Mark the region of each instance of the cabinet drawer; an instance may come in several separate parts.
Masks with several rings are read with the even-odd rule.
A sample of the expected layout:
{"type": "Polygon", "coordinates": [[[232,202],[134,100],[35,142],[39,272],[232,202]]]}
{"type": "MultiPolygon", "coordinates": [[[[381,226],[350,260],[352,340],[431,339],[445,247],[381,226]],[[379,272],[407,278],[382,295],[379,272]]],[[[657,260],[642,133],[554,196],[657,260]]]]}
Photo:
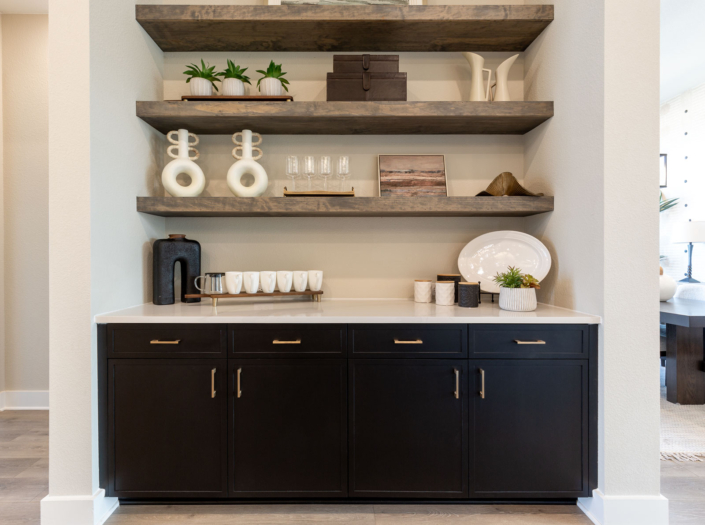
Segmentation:
{"type": "Polygon", "coordinates": [[[589,331],[587,325],[487,325],[470,327],[469,345],[471,357],[495,358],[587,358],[589,331]]]}
{"type": "Polygon", "coordinates": [[[142,357],[159,358],[186,358],[227,357],[227,325],[169,324],[113,324],[107,326],[108,357],[115,358],[138,358],[142,357]]]}
{"type": "Polygon", "coordinates": [[[399,324],[395,325],[352,325],[349,330],[349,343],[352,357],[377,358],[387,358],[391,357],[400,358],[406,357],[421,358],[425,357],[440,358],[458,358],[467,356],[467,330],[466,325],[420,325],[399,324]]]}
{"type": "Polygon", "coordinates": [[[346,356],[346,325],[299,325],[295,324],[277,325],[245,325],[235,324],[229,326],[231,355],[244,358],[280,358],[284,357],[295,358],[327,357],[334,358],[340,358],[346,356]]]}

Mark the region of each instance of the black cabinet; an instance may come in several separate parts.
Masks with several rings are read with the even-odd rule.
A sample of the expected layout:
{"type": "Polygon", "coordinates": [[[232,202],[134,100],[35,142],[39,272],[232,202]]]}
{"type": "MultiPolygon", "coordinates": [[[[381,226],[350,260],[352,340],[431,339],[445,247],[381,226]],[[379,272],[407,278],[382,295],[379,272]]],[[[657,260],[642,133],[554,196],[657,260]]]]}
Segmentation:
{"type": "Polygon", "coordinates": [[[470,360],[471,438],[470,463],[470,496],[483,499],[572,498],[590,495],[588,475],[588,360],[470,360]]]}
{"type": "Polygon", "coordinates": [[[294,359],[288,360],[268,359],[264,360],[231,360],[229,364],[230,372],[230,469],[231,475],[230,490],[231,496],[256,498],[263,497],[343,497],[347,495],[347,390],[346,361],[341,359],[294,359]]]}
{"type": "Polygon", "coordinates": [[[351,360],[349,365],[350,463],[349,494],[358,497],[409,498],[463,498],[468,496],[467,452],[468,446],[467,361],[463,360],[351,360]]]}
{"type": "Polygon", "coordinates": [[[172,497],[195,498],[217,498],[227,496],[227,367],[225,359],[110,359],[108,363],[108,442],[109,458],[108,495],[128,498],[153,498],[172,497]]]}

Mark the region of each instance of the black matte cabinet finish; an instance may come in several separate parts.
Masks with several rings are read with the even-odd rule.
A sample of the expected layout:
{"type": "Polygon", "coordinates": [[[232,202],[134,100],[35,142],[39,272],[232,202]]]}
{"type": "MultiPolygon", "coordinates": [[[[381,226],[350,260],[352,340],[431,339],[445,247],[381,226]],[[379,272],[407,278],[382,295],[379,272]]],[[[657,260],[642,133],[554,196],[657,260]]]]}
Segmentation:
{"type": "Polygon", "coordinates": [[[230,375],[230,496],[251,498],[270,497],[288,498],[293,497],[339,498],[347,496],[347,369],[345,360],[338,359],[284,360],[269,359],[265,360],[233,360],[229,361],[230,375]]]}
{"type": "Polygon", "coordinates": [[[518,360],[470,360],[471,437],[470,460],[470,497],[488,499],[558,498],[576,498],[590,495],[588,467],[588,360],[518,360]],[[484,373],[484,391],[482,378],[484,373]]]}
{"type": "Polygon", "coordinates": [[[350,472],[349,494],[354,497],[377,498],[466,498],[468,494],[467,452],[468,446],[467,377],[467,360],[377,360],[351,360],[349,364],[350,472]]]}
{"type": "Polygon", "coordinates": [[[126,498],[218,498],[227,497],[227,367],[225,359],[110,359],[108,363],[108,440],[109,459],[108,495],[126,498]]]}

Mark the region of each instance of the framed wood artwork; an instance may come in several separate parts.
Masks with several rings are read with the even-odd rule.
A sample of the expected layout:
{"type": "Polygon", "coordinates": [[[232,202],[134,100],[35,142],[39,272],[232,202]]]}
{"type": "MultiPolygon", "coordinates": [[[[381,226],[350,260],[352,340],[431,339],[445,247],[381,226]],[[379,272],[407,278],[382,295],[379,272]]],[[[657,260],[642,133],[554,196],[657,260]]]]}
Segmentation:
{"type": "Polygon", "coordinates": [[[380,196],[410,197],[423,196],[447,196],[446,172],[444,155],[379,155],[378,162],[380,196]]]}
{"type": "Polygon", "coordinates": [[[663,188],[667,187],[667,154],[660,154],[660,187],[663,188]]]}

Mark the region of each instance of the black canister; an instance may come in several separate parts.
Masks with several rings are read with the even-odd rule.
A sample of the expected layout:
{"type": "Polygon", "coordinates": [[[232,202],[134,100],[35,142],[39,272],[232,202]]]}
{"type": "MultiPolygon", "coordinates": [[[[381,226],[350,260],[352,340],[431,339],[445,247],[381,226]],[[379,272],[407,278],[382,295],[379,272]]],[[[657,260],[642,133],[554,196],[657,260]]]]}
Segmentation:
{"type": "Polygon", "coordinates": [[[462,276],[459,274],[437,274],[437,281],[450,281],[454,282],[455,286],[455,294],[454,298],[456,304],[459,298],[458,292],[459,292],[458,288],[458,284],[462,281],[462,276]]]}
{"type": "Polygon", "coordinates": [[[458,286],[459,294],[458,307],[475,308],[479,306],[480,294],[480,287],[479,283],[460,282],[458,286]]]}
{"type": "Polygon", "coordinates": [[[186,294],[199,294],[195,286],[195,278],[200,275],[201,265],[201,247],[197,241],[185,239],[185,235],[177,234],[170,234],[168,239],[156,240],[153,245],[153,304],[158,305],[169,305],[175,303],[175,293],[174,289],[175,267],[176,262],[180,262],[181,276],[181,302],[192,303],[200,302],[200,298],[190,299],[185,298],[186,294]]]}

